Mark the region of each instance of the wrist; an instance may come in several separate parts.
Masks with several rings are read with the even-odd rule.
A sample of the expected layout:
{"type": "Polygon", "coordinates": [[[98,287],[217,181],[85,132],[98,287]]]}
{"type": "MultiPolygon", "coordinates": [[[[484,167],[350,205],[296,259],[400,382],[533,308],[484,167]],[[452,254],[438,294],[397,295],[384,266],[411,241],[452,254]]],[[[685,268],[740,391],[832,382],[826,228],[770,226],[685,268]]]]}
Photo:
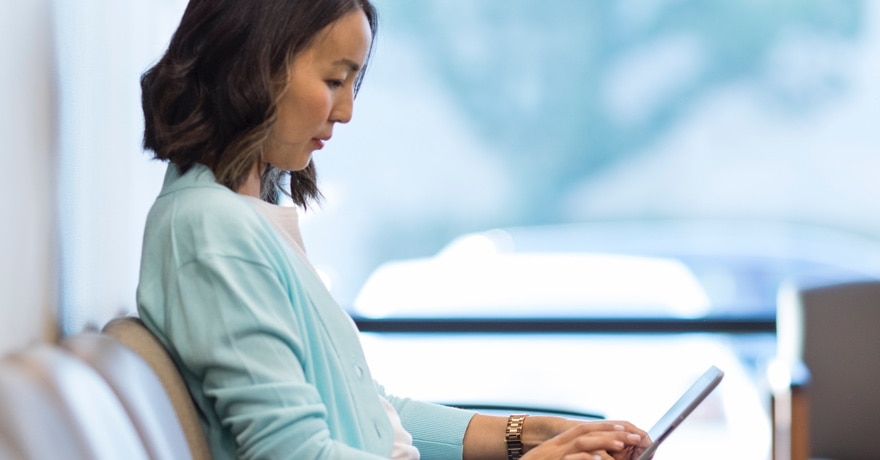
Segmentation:
{"type": "Polygon", "coordinates": [[[517,414],[508,416],[505,432],[505,440],[507,456],[507,460],[519,460],[524,453],[523,436],[523,429],[528,415],[517,414]]]}
{"type": "Polygon", "coordinates": [[[568,429],[572,425],[577,423],[564,418],[549,416],[529,416],[524,424],[522,432],[522,437],[523,453],[527,452],[533,448],[554,437],[568,429]]]}

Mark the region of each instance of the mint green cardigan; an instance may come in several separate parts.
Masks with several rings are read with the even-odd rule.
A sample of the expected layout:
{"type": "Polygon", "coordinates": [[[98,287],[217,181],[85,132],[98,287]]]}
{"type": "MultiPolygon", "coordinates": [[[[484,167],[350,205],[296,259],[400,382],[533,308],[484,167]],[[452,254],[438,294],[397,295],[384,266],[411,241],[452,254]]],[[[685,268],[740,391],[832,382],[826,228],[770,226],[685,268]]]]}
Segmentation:
{"type": "Polygon", "coordinates": [[[389,458],[393,439],[391,425],[379,399],[386,397],[398,412],[424,460],[461,458],[463,436],[473,412],[387,395],[372,379],[357,332],[346,312],[338,306],[317,276],[246,199],[217,183],[210,169],[198,164],[182,176],[174,165],[169,166],[161,193],[149,213],[146,224],[137,299],[139,316],[169,351],[179,368],[201,413],[203,424],[214,458],[358,459],[389,458]]]}

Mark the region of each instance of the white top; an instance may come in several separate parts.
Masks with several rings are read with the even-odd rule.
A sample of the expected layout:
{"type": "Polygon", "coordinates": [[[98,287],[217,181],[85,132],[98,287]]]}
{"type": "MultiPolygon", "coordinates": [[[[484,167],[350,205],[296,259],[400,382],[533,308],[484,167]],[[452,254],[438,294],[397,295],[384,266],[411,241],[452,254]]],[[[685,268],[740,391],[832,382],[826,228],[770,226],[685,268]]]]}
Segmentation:
{"type": "MultiPolygon", "coordinates": [[[[298,253],[302,258],[315,271],[306,254],[298,222],[298,213],[296,208],[274,205],[252,196],[242,195],[248,199],[255,207],[257,211],[267,219],[294,251],[298,253]]],[[[419,460],[421,456],[412,443],[412,436],[403,427],[398,414],[391,404],[385,399],[380,397],[381,402],[389,418],[394,431],[394,440],[390,460],[419,460]]]]}

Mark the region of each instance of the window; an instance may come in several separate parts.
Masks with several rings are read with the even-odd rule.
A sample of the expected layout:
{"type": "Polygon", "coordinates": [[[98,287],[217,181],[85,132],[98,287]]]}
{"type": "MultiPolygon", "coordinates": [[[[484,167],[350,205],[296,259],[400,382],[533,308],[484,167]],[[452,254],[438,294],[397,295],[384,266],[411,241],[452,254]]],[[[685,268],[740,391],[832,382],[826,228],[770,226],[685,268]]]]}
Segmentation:
{"type": "Polygon", "coordinates": [[[878,276],[880,217],[871,211],[876,194],[877,96],[880,9],[868,2],[602,1],[472,1],[398,2],[377,0],[382,25],[376,51],[350,125],[339,128],[333,142],[315,158],[327,201],[304,219],[304,234],[311,257],[342,304],[358,319],[375,374],[394,392],[447,402],[519,405],[598,412],[649,426],[707,364],[718,364],[728,375],[712,401],[670,441],[669,458],[701,458],[709,448],[717,459],[742,449],[769,456],[769,428],[762,370],[775,351],[774,324],[777,291],[788,283],[819,283],[878,276]]]}
{"type": "MultiPolygon", "coordinates": [[[[634,297],[631,308],[581,308],[595,299],[558,299],[559,307],[529,312],[526,306],[516,308],[525,316],[555,315],[593,317],[739,318],[772,321],[777,287],[783,282],[816,282],[878,275],[880,220],[870,209],[878,187],[873,179],[876,101],[876,8],[861,2],[712,2],[471,2],[465,1],[378,3],[382,32],[350,126],[341,127],[331,146],[315,156],[326,198],[322,209],[304,221],[310,253],[340,301],[358,315],[391,317],[394,298],[408,307],[403,316],[479,314],[478,291],[459,288],[438,297],[449,282],[474,283],[476,277],[498,275],[496,270],[471,259],[479,254],[485,264],[497,263],[523,277],[541,277],[530,294],[524,282],[515,283],[521,304],[527,295],[563,294],[540,285],[570,286],[573,296],[609,289],[634,297]],[[436,278],[425,283],[425,299],[394,284],[422,273],[436,278]],[[571,273],[598,264],[604,277],[591,286],[590,276],[571,273]],[[461,302],[460,308],[417,309],[421,302],[461,302]],[[626,256],[615,261],[620,277],[606,264],[608,256],[626,256]],[[372,279],[368,294],[360,291],[372,273],[386,278],[372,279]],[[663,300],[649,306],[651,288],[663,300]],[[571,253],[591,254],[578,260],[571,253]]],[[[510,308],[497,291],[491,301],[510,308]]]]}

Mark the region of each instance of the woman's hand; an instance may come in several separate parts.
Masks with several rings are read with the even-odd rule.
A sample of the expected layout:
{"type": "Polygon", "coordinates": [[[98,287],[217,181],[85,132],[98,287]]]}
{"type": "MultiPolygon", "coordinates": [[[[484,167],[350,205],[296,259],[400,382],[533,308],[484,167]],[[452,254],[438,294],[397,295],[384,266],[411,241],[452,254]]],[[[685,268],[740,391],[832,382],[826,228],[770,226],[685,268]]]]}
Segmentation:
{"type": "Polygon", "coordinates": [[[628,460],[638,458],[634,454],[646,437],[637,432],[629,431],[633,426],[628,427],[618,422],[590,422],[575,424],[560,434],[547,440],[532,448],[523,456],[521,460],[597,460],[610,458],[628,460]],[[626,454],[626,457],[617,457],[616,454],[626,454]],[[616,456],[609,457],[609,453],[616,456]]]}
{"type": "MultiPolygon", "coordinates": [[[[581,448],[581,452],[590,452],[582,457],[571,457],[572,459],[583,458],[592,460],[591,454],[596,454],[601,460],[636,460],[651,443],[647,433],[626,421],[581,421],[558,417],[529,416],[523,426],[523,441],[524,449],[527,453],[533,450],[543,451],[542,446],[553,441],[547,448],[558,454],[566,449],[576,449],[581,448]],[[623,445],[612,442],[613,447],[597,447],[590,451],[582,450],[587,446],[610,442],[608,441],[623,441],[623,445]]],[[[541,454],[534,459],[555,458],[541,454]]],[[[555,457],[564,458],[573,452],[555,457]]],[[[524,455],[523,459],[533,459],[524,455]]]]}
{"type": "MultiPolygon", "coordinates": [[[[628,422],[603,420],[599,421],[585,421],[549,416],[529,415],[523,423],[521,440],[524,454],[521,460],[595,460],[636,460],[650,444],[647,433],[628,422]]],[[[485,459],[503,459],[508,457],[504,435],[507,417],[477,414],[471,420],[463,438],[463,456],[464,460],[485,459]]]]}

